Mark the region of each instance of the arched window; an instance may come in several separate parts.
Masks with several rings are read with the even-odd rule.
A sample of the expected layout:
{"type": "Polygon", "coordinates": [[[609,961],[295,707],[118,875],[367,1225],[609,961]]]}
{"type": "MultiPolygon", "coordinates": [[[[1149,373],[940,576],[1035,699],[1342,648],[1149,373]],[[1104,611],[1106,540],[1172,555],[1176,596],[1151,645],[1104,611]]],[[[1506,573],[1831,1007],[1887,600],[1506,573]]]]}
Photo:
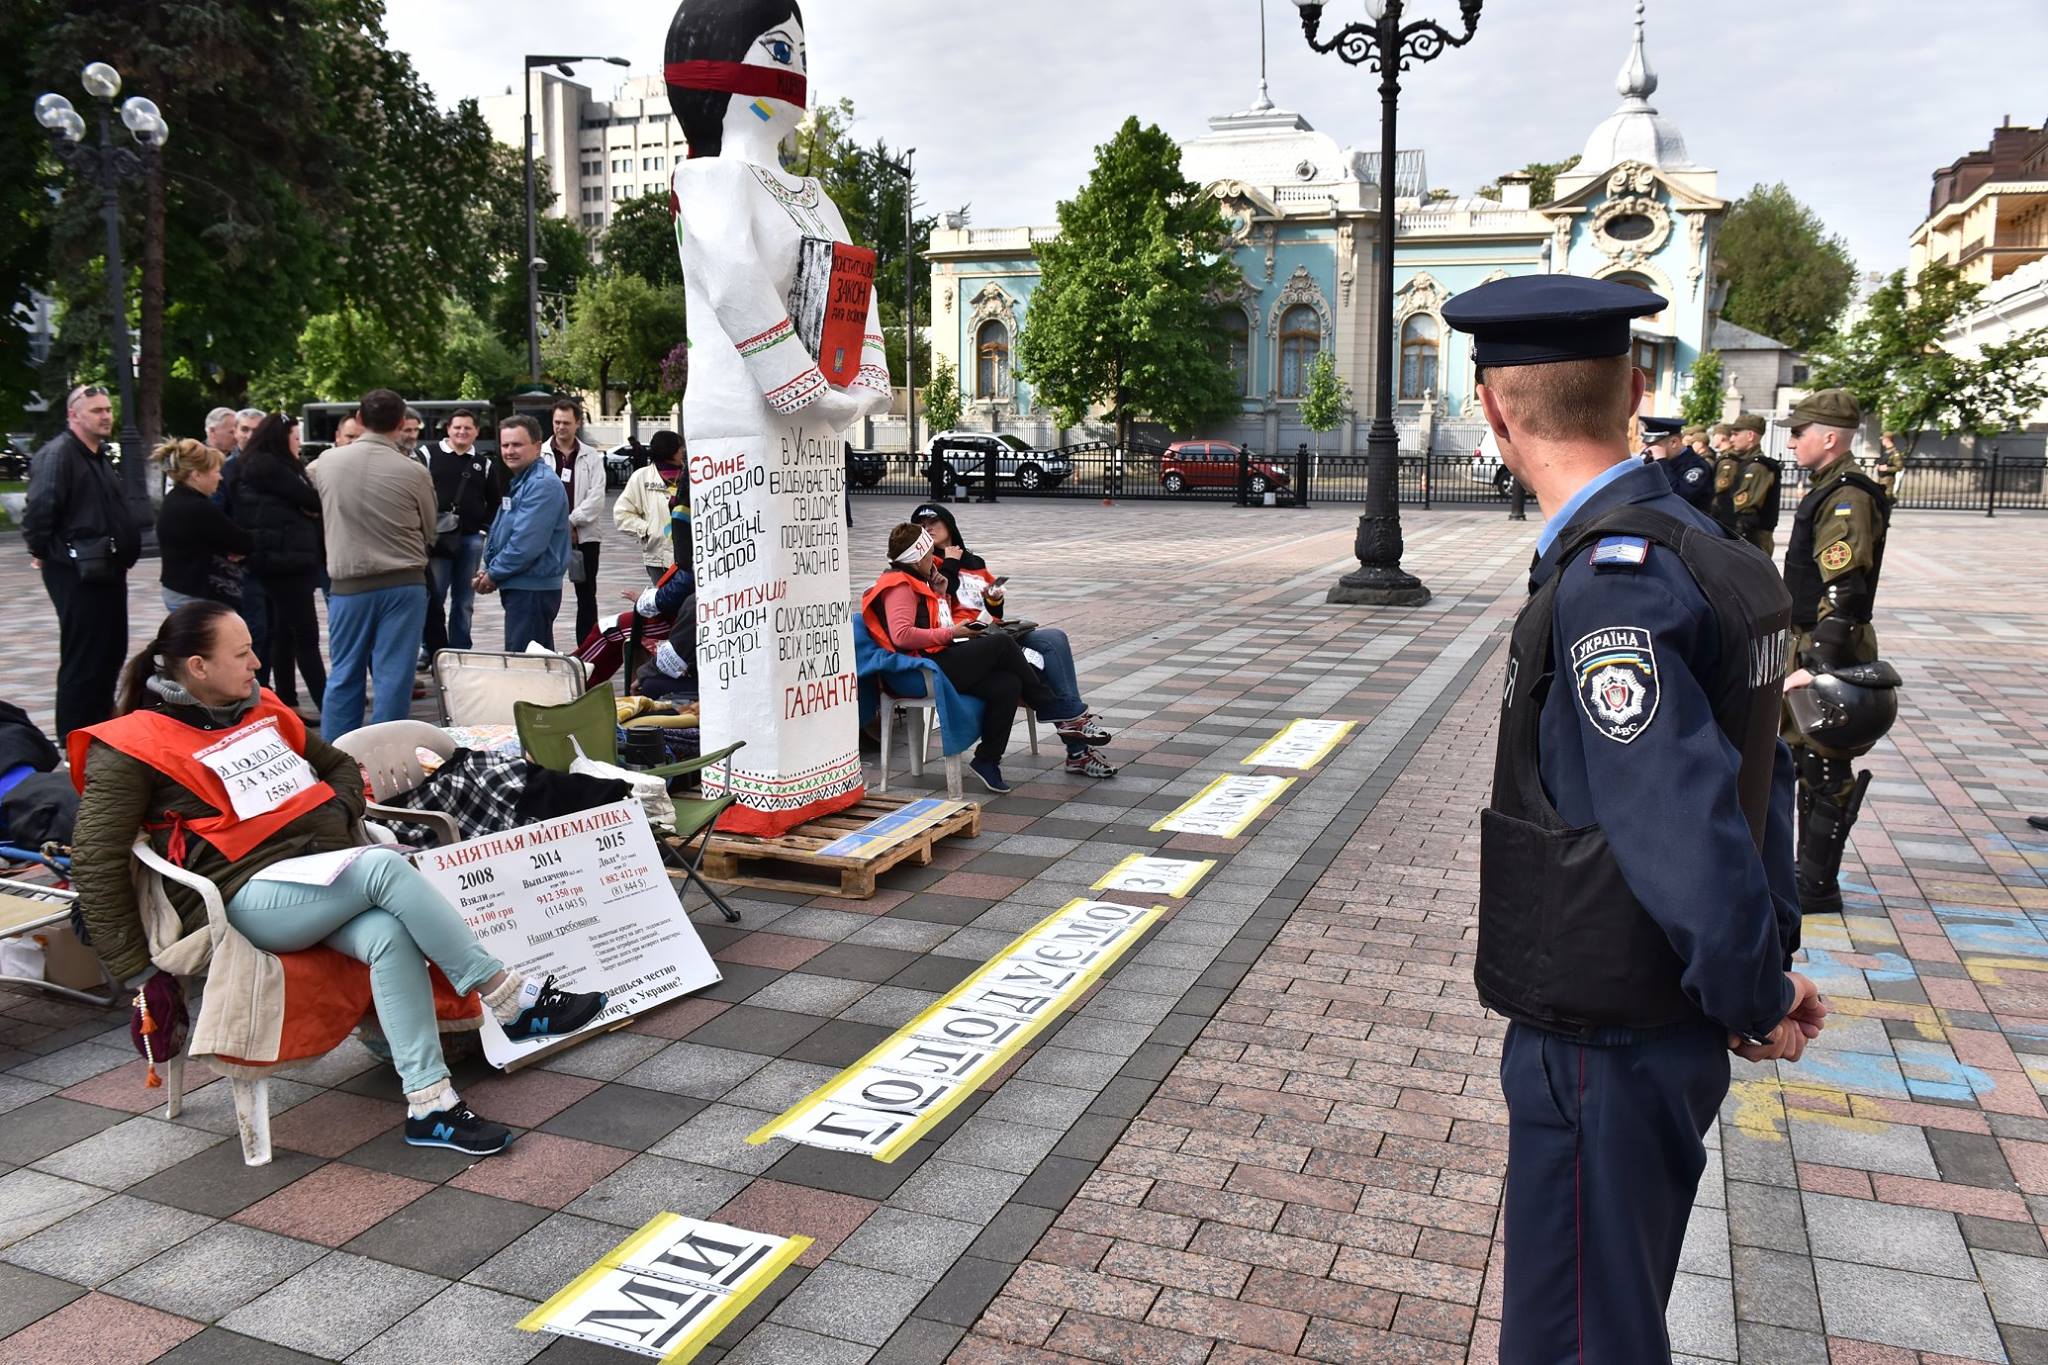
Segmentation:
{"type": "Polygon", "coordinates": [[[1217,313],[1218,343],[1217,354],[1234,376],[1235,392],[1242,394],[1249,389],[1250,375],[1249,321],[1242,309],[1227,307],[1217,313]]]}
{"type": "Polygon", "coordinates": [[[1298,398],[1302,396],[1310,369],[1321,349],[1322,336],[1320,320],[1315,309],[1307,304],[1298,304],[1287,309],[1281,318],[1278,337],[1280,370],[1279,394],[1284,398],[1298,398]]]}
{"type": "Polygon", "coordinates": [[[976,332],[976,396],[984,399],[1007,396],[1009,388],[1010,348],[1008,333],[1003,323],[993,319],[983,323],[976,332]]]}
{"type": "Polygon", "coordinates": [[[1399,398],[1403,400],[1419,400],[1438,390],[1439,334],[1437,322],[1430,314],[1418,313],[1412,315],[1403,322],[1400,337],[1399,398]]]}
{"type": "MultiPolygon", "coordinates": [[[[1644,275],[1631,272],[1625,272],[1605,277],[1614,282],[1654,293],[1657,289],[1656,284],[1644,275]]],[[[1661,323],[1664,314],[1661,310],[1657,313],[1644,316],[1640,320],[1646,324],[1657,325],[1661,323]]]]}

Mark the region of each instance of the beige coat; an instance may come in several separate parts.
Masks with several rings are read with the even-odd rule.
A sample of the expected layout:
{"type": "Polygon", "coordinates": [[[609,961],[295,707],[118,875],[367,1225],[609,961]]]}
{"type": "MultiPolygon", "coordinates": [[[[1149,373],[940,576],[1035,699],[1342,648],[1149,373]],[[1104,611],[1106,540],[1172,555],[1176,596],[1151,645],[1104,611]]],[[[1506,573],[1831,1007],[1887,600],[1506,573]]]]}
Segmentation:
{"type": "Polygon", "coordinates": [[[644,565],[667,569],[673,562],[673,548],[669,532],[671,521],[670,492],[657,467],[650,463],[633,472],[613,507],[614,521],[619,530],[640,542],[644,565]]]}

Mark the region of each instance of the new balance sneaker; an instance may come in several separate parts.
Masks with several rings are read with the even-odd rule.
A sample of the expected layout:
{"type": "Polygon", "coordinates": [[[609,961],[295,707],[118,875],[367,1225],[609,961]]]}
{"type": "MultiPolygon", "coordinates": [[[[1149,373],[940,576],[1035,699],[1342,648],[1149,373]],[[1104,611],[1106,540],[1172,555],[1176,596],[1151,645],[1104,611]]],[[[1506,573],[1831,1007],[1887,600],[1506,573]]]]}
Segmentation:
{"type": "Polygon", "coordinates": [[[1078,755],[1070,755],[1065,762],[1065,771],[1072,774],[1095,778],[1111,778],[1119,771],[1118,767],[1109,763],[1094,749],[1089,749],[1078,755]]]}
{"type": "Polygon", "coordinates": [[[991,760],[972,759],[966,765],[973,775],[992,793],[1001,794],[1011,791],[1011,786],[1005,781],[998,762],[991,760]]]}
{"type": "Polygon", "coordinates": [[[1093,746],[1108,744],[1114,735],[1099,726],[1099,717],[1094,713],[1088,712],[1079,716],[1054,723],[1056,732],[1062,740],[1073,739],[1093,746]]]}
{"type": "Polygon", "coordinates": [[[448,1148],[474,1155],[491,1155],[502,1151],[512,1139],[512,1132],[504,1126],[481,1118],[464,1103],[458,1101],[452,1108],[440,1110],[419,1118],[408,1117],[405,1122],[404,1141],[410,1145],[448,1148]]]}
{"type": "Polygon", "coordinates": [[[608,998],[604,992],[569,993],[554,988],[554,978],[551,974],[541,984],[537,998],[510,1023],[503,1026],[506,1036],[513,1041],[570,1034],[589,1024],[605,1007],[608,998]]]}

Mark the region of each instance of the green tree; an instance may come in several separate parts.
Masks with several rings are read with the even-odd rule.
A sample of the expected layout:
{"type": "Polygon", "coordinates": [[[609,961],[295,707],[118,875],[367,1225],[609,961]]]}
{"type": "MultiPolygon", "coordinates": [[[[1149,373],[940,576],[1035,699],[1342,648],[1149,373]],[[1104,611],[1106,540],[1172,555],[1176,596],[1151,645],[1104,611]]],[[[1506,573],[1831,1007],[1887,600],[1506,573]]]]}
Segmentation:
{"type": "Polygon", "coordinates": [[[1852,292],[1855,269],[1846,241],[1830,234],[1818,216],[1779,183],[1755,188],[1729,208],[1720,226],[1715,253],[1717,266],[1728,287],[1721,315],[1731,322],[1807,350],[1830,334],[1852,292]]]}
{"type": "MultiPolygon", "coordinates": [[[[380,0],[66,0],[18,59],[32,88],[54,88],[78,97],[76,72],[87,59],[108,59],[123,72],[126,90],[156,99],[173,129],[156,178],[124,193],[124,241],[133,272],[140,359],[137,417],[147,437],[168,422],[191,431],[206,404],[244,399],[252,375],[277,368],[311,316],[349,308],[371,318],[412,349],[423,349],[440,326],[447,288],[491,272],[487,242],[470,214],[422,211],[450,198],[450,187],[488,183],[492,142],[473,101],[443,112],[403,54],[386,43],[380,0]]],[[[104,351],[96,196],[69,191],[51,207],[53,292],[62,309],[56,368],[76,373],[104,351]]]]}
{"type": "MultiPolygon", "coordinates": [[[[561,218],[543,216],[536,223],[537,254],[546,263],[539,272],[538,289],[542,295],[574,295],[580,284],[594,273],[589,234],[578,224],[561,218]]],[[[527,299],[525,275],[519,264],[523,252],[511,259],[494,289],[487,316],[494,330],[523,359],[527,340],[527,299]]],[[[543,320],[548,316],[546,299],[542,300],[543,320]]],[[[543,334],[544,352],[547,339],[543,334]]]]}
{"type": "Polygon", "coordinates": [[[634,402],[635,411],[669,406],[662,388],[662,367],[684,330],[684,301],[681,286],[657,287],[637,275],[609,271],[584,279],[571,303],[569,325],[550,341],[546,357],[550,372],[567,383],[599,393],[600,410],[607,410],[611,394],[617,393],[634,402]]]}
{"type": "Polygon", "coordinates": [[[1179,148],[1167,134],[1132,117],[1100,148],[1090,179],[1073,199],[1059,204],[1060,237],[1038,249],[1041,275],[1017,348],[1017,370],[1070,426],[1096,405],[1107,407],[1121,445],[1127,442],[1133,417],[1142,413],[1180,431],[1222,419],[1241,405],[1234,376],[1219,355],[1215,300],[1242,280],[1224,247],[1226,228],[1217,203],[1181,173],[1179,148]]]}
{"type": "Polygon", "coordinates": [[[1338,375],[1334,355],[1330,350],[1321,350],[1309,368],[1298,412],[1303,423],[1316,434],[1318,455],[1322,436],[1341,425],[1350,397],[1348,387],[1338,375]]]}
{"type": "Polygon", "coordinates": [[[1681,418],[1684,424],[1710,426],[1721,421],[1726,386],[1721,358],[1716,351],[1707,351],[1700,354],[1691,368],[1688,387],[1681,405],[1681,418]]]}
{"type": "MultiPolygon", "coordinates": [[[[44,131],[18,107],[0,122],[0,410],[11,424],[29,402],[35,382],[26,323],[34,292],[49,285],[49,208],[53,165],[46,151],[44,131]]],[[[51,17],[54,0],[20,0],[0,8],[0,50],[11,54],[18,65],[34,48],[51,17]]],[[[31,87],[17,85],[25,99],[32,93],[31,87]]]]}
{"type": "Polygon", "coordinates": [[[265,406],[290,411],[307,402],[351,398],[373,387],[390,386],[413,397],[492,399],[510,393],[525,377],[524,363],[464,301],[452,299],[445,302],[442,325],[425,345],[412,344],[396,335],[378,318],[351,307],[317,315],[307,322],[289,359],[253,377],[248,388],[251,399],[265,406]]]}
{"type": "Polygon", "coordinates": [[[1973,357],[1944,349],[1944,337],[1973,304],[1982,286],[1964,279],[1954,266],[1939,262],[1926,267],[1909,290],[1903,271],[1895,272],[1870,297],[1868,310],[1853,326],[1824,340],[1814,351],[1811,381],[1814,388],[1849,388],[1865,412],[1880,415],[1883,427],[1904,436],[1909,454],[1925,429],[1988,436],[2020,426],[2048,397],[2048,327],[2015,334],[2005,342],[1985,346],[1973,357]]]}
{"type": "Polygon", "coordinates": [[[953,428],[959,424],[961,412],[961,395],[954,366],[945,356],[938,356],[929,379],[922,390],[922,404],[929,428],[935,432],[953,428]]]}
{"type": "MultiPolygon", "coordinates": [[[[1578,164],[1580,157],[1576,155],[1554,162],[1533,162],[1525,164],[1519,171],[1531,177],[1530,192],[1532,205],[1550,202],[1555,196],[1555,184],[1557,177],[1569,171],[1578,164]]],[[[1497,201],[1500,197],[1500,186],[1497,180],[1475,190],[1476,196],[1497,201]]]]}
{"type": "Polygon", "coordinates": [[[656,285],[679,285],[683,282],[677,242],[666,191],[625,201],[615,209],[598,245],[606,269],[636,274],[656,285]]]}

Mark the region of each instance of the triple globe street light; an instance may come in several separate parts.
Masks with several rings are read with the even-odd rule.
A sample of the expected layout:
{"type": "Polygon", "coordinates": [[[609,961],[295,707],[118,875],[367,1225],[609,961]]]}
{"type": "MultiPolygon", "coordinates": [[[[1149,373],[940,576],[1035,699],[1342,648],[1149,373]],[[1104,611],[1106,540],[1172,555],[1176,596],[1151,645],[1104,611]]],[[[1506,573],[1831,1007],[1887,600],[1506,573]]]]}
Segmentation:
{"type": "Polygon", "coordinates": [[[1459,0],[1463,34],[1455,34],[1430,19],[1403,24],[1403,0],[1363,0],[1369,22],[1348,22],[1325,41],[1317,36],[1324,6],[1321,0],[1295,0],[1309,46],[1318,53],[1336,52],[1341,61],[1378,72],[1382,109],[1377,260],[1378,302],[1374,414],[1367,439],[1367,509],[1361,514],[1354,548],[1360,568],[1344,575],[1326,596],[1331,603],[1415,606],[1430,600],[1430,590],[1400,566],[1403,544],[1397,500],[1398,440],[1393,418],[1394,331],[1393,326],[1394,250],[1396,231],[1396,120],[1400,72],[1472,40],[1484,0],[1459,0]]]}
{"type": "Polygon", "coordinates": [[[40,95],[34,102],[35,117],[49,134],[55,155],[87,184],[98,183],[106,239],[105,279],[107,295],[110,359],[120,398],[121,475],[130,511],[149,542],[154,521],[146,481],[147,459],[137,421],[119,218],[118,187],[123,180],[142,178],[168,139],[170,127],[157,105],[145,96],[132,96],[114,108],[123,85],[119,71],[106,62],[88,63],[79,74],[83,88],[97,103],[98,142],[86,143],[87,121],[65,96],[53,92],[40,95]],[[111,130],[116,113],[139,147],[139,151],[116,144],[111,130]]]}

